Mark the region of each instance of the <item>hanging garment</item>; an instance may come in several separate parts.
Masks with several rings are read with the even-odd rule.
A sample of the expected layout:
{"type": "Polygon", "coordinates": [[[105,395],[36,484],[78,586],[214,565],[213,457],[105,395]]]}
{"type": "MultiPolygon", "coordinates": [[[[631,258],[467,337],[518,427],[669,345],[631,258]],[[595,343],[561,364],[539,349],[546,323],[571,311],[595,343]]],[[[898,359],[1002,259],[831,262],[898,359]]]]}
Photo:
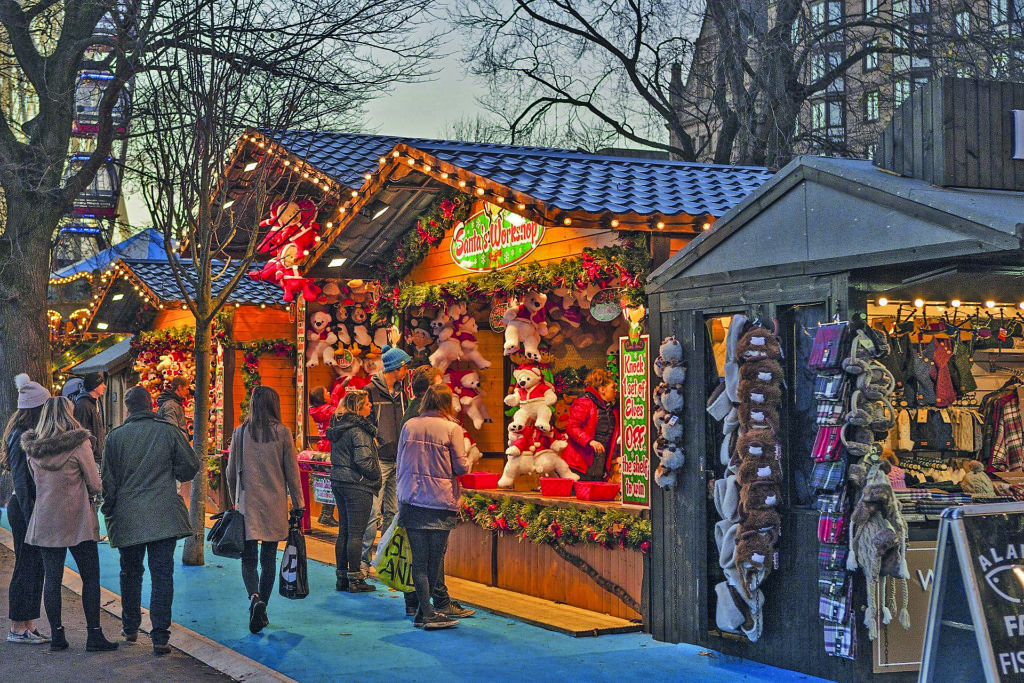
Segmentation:
{"type": "Polygon", "coordinates": [[[952,450],[954,445],[952,422],[946,410],[922,409],[917,410],[917,416],[910,426],[916,450],[922,450],[939,451],[952,450]]]}
{"type": "Polygon", "coordinates": [[[1024,469],[1024,425],[1022,421],[1018,394],[1015,390],[999,401],[995,413],[996,425],[994,434],[992,438],[992,451],[988,469],[998,471],[1010,471],[1024,469]]]}
{"type": "Polygon", "coordinates": [[[936,401],[935,387],[933,375],[935,364],[933,360],[925,355],[921,349],[916,349],[911,352],[910,359],[910,374],[908,378],[908,389],[906,393],[906,397],[909,404],[916,407],[927,406],[934,406],[936,401]]]}
{"type": "Polygon", "coordinates": [[[949,366],[953,354],[947,340],[933,340],[930,350],[934,364],[935,387],[936,399],[935,405],[939,407],[946,407],[952,405],[958,398],[951,378],[949,366]]]}
{"type": "Polygon", "coordinates": [[[887,342],[890,349],[890,354],[878,359],[890,372],[896,381],[896,392],[903,392],[906,386],[908,370],[908,350],[910,346],[909,335],[894,335],[887,338],[887,342]]]}
{"type": "Polygon", "coordinates": [[[950,373],[958,398],[977,390],[977,385],[972,372],[972,363],[968,345],[959,341],[955,345],[952,359],[950,363],[950,373]]]}

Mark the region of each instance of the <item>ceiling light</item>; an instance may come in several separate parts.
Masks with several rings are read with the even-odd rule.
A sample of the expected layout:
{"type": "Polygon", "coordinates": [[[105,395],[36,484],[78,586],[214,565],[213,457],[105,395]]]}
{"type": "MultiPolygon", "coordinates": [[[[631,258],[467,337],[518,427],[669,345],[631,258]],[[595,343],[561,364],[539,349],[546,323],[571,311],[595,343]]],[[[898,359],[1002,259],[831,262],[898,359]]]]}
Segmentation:
{"type": "Polygon", "coordinates": [[[342,266],[348,259],[340,256],[339,258],[335,258],[331,260],[328,264],[328,268],[337,268],[342,266]]]}
{"type": "Polygon", "coordinates": [[[363,207],[359,213],[363,216],[371,221],[378,219],[390,210],[390,205],[378,199],[373,201],[368,205],[363,207]]]}
{"type": "Polygon", "coordinates": [[[101,330],[105,330],[108,329],[109,325],[108,324],[104,322],[99,322],[101,323],[97,323],[97,329],[101,330]]]}
{"type": "Polygon", "coordinates": [[[991,309],[995,307],[996,303],[995,301],[989,300],[985,302],[986,309],[987,308],[991,309]]]}
{"type": "Polygon", "coordinates": [[[916,299],[915,299],[913,303],[916,308],[920,308],[924,307],[925,303],[924,299],[918,298],[916,299]]]}
{"type": "Polygon", "coordinates": [[[252,161],[247,164],[243,167],[243,172],[250,172],[254,170],[258,167],[259,163],[258,161],[252,161]]]}
{"type": "Polygon", "coordinates": [[[953,299],[950,303],[951,307],[957,308],[961,306],[961,300],[957,299],[953,299]]]}
{"type": "Polygon", "coordinates": [[[888,305],[888,299],[884,297],[880,297],[877,302],[879,306],[884,306],[888,305]]]}
{"type": "Polygon", "coordinates": [[[125,298],[123,293],[118,293],[120,294],[116,294],[112,297],[112,301],[119,301],[125,298]]]}

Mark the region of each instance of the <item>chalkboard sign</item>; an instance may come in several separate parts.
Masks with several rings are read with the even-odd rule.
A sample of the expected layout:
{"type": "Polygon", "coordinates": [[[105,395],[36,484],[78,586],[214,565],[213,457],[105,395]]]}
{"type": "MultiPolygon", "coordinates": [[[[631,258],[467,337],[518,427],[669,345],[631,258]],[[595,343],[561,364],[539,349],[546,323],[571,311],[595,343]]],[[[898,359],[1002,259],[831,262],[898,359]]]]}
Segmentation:
{"type": "Polygon", "coordinates": [[[935,576],[925,640],[923,661],[919,681],[1024,681],[1024,504],[978,505],[947,509],[943,514],[939,534],[935,576]]]}

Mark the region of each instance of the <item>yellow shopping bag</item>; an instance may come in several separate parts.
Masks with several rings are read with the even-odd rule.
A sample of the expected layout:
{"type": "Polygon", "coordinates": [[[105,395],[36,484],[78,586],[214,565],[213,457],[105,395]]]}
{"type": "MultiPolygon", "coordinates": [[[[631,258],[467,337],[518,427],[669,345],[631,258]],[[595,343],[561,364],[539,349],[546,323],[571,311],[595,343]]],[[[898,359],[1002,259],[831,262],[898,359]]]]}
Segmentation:
{"type": "Polygon", "coordinates": [[[397,516],[388,529],[382,536],[372,563],[376,570],[378,579],[386,585],[396,590],[404,592],[411,592],[415,590],[412,578],[412,554],[405,528],[398,526],[397,516]]]}

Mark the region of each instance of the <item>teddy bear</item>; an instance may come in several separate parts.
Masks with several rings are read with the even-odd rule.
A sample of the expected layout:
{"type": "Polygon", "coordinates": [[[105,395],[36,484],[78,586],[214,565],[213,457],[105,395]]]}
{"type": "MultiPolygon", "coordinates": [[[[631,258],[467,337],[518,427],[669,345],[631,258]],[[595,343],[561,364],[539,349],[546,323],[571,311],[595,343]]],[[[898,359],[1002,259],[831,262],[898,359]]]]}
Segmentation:
{"type": "Polygon", "coordinates": [[[175,361],[171,354],[165,354],[160,356],[160,359],[156,366],[156,371],[161,374],[167,374],[173,368],[175,361]]]}
{"type": "Polygon", "coordinates": [[[348,308],[344,303],[340,302],[332,306],[332,319],[333,317],[332,330],[336,337],[342,348],[348,348],[352,343],[352,339],[349,331],[348,322],[348,308]]]}
{"type": "Polygon", "coordinates": [[[397,328],[393,325],[389,324],[385,319],[372,324],[372,337],[374,346],[381,349],[386,346],[397,346],[400,340],[397,328]]]}
{"type": "Polygon", "coordinates": [[[335,366],[334,351],[334,345],[338,342],[338,338],[331,329],[332,315],[326,311],[316,311],[310,315],[308,330],[306,334],[308,343],[307,352],[308,359],[306,366],[310,368],[315,367],[322,360],[325,366],[335,366]]]}
{"type": "Polygon", "coordinates": [[[534,419],[536,428],[545,431],[549,431],[551,427],[550,422],[552,412],[551,408],[558,400],[551,384],[544,380],[541,369],[534,365],[524,365],[513,371],[514,387],[511,393],[504,398],[505,405],[519,407],[513,418],[513,423],[524,427],[529,420],[534,419]]]}
{"type": "Polygon", "coordinates": [[[321,288],[321,298],[324,299],[324,303],[333,305],[339,301],[341,294],[341,289],[337,283],[332,281],[326,281],[321,288]]]}
{"type": "Polygon", "coordinates": [[[477,321],[473,316],[463,314],[459,319],[454,328],[452,337],[460,343],[461,349],[460,358],[474,363],[478,369],[483,370],[490,368],[492,364],[480,354],[478,341],[476,335],[479,330],[477,321]]]}
{"type": "Polygon", "coordinates": [[[552,422],[554,429],[561,433],[565,433],[568,426],[568,420],[571,408],[571,399],[563,395],[556,402],[552,409],[553,413],[552,422]]]}
{"type": "Polygon", "coordinates": [[[437,340],[437,347],[434,352],[430,354],[429,359],[430,364],[444,373],[452,363],[462,358],[462,349],[460,341],[454,337],[455,331],[454,322],[445,310],[439,310],[435,318],[430,324],[437,340]]]}
{"type": "Polygon", "coordinates": [[[411,318],[409,326],[406,331],[410,355],[415,361],[429,362],[429,358],[434,341],[429,321],[423,318],[411,318]]]}
{"type": "Polygon", "coordinates": [[[571,479],[575,481],[579,480],[579,475],[572,471],[566,462],[562,459],[561,454],[568,445],[563,435],[558,435],[558,439],[538,431],[535,431],[537,442],[534,458],[534,472],[541,476],[548,477],[554,477],[571,479]]]}
{"type": "Polygon", "coordinates": [[[539,361],[540,357],[538,346],[542,337],[546,336],[548,332],[545,313],[546,295],[536,291],[531,291],[526,293],[520,305],[510,307],[502,317],[506,324],[505,332],[504,355],[513,355],[522,344],[526,357],[530,360],[539,361]]]}
{"type": "MultiPolygon", "coordinates": [[[[497,484],[499,488],[511,488],[514,484],[515,478],[521,474],[531,474],[534,469],[534,456],[527,454],[518,454],[516,455],[509,455],[501,476],[497,484]]],[[[508,428],[508,442],[511,447],[521,436],[525,432],[526,424],[518,425],[511,423],[508,428]]]]}
{"type": "Polygon", "coordinates": [[[659,458],[660,465],[668,469],[677,469],[683,466],[685,459],[685,454],[680,446],[663,438],[658,438],[653,444],[652,449],[659,458]]]}
{"type": "Polygon", "coordinates": [[[677,443],[682,440],[684,433],[683,422],[676,416],[670,414],[662,409],[655,410],[655,427],[658,431],[660,438],[668,441],[677,443]]]}
{"type": "Polygon", "coordinates": [[[297,247],[291,243],[286,243],[281,248],[277,256],[270,259],[260,270],[249,271],[249,277],[255,281],[265,281],[278,285],[284,289],[283,301],[290,304],[294,299],[295,295],[300,294],[308,301],[316,301],[321,291],[315,284],[313,280],[302,277],[297,266],[299,257],[297,247]]]}
{"type": "Polygon", "coordinates": [[[370,329],[368,324],[369,316],[365,308],[360,305],[354,305],[349,312],[349,332],[354,344],[359,352],[369,355],[375,355],[380,353],[379,347],[374,351],[374,341],[370,334],[370,329]]]}
{"type": "Polygon", "coordinates": [[[467,459],[469,463],[469,471],[472,471],[475,465],[483,456],[481,451],[473,439],[464,431],[464,446],[467,459]]]}
{"type": "Polygon", "coordinates": [[[480,389],[481,380],[479,374],[473,371],[457,373],[452,373],[451,378],[452,389],[466,415],[470,419],[477,430],[481,429],[483,424],[493,422],[483,400],[483,393],[480,389]]]}

